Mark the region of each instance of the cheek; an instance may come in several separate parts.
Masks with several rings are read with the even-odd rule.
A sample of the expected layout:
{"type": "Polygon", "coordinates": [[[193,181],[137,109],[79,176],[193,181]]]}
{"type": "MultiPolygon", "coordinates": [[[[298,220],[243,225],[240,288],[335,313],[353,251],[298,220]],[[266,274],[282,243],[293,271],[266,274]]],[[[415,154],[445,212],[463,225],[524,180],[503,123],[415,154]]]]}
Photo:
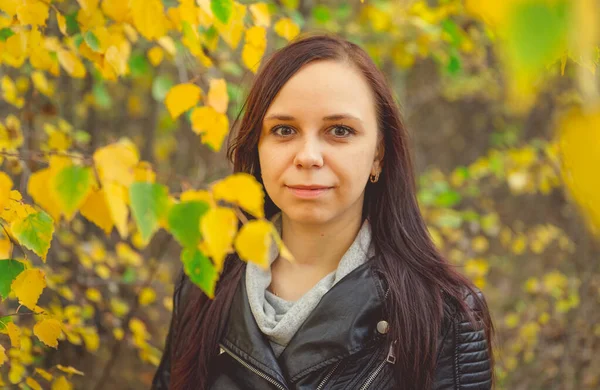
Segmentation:
{"type": "Polygon", "coordinates": [[[276,148],[270,145],[266,145],[262,146],[259,146],[259,160],[263,181],[266,188],[274,187],[278,181],[282,173],[285,168],[284,157],[283,153],[279,153],[276,148]]]}
{"type": "Polygon", "coordinates": [[[349,153],[345,153],[336,160],[335,169],[337,175],[341,180],[346,190],[355,193],[363,190],[372,167],[373,154],[368,151],[362,149],[349,153]]]}

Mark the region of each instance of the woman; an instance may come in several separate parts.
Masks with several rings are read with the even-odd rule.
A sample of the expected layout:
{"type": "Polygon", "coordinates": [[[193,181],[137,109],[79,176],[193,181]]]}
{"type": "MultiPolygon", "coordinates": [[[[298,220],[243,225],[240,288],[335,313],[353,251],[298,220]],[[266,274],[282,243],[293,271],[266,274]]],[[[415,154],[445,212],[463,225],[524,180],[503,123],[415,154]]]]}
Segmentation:
{"type": "Polygon", "coordinates": [[[274,221],[295,260],[294,264],[280,257],[275,248],[271,252],[271,267],[266,272],[230,254],[213,301],[209,299],[182,274],[177,283],[174,298],[174,310],[165,352],[153,382],[153,389],[453,389],[491,389],[493,378],[493,357],[491,347],[493,328],[485,299],[472,283],[453,269],[434,246],[418,207],[408,137],[389,86],[368,55],[356,45],[333,35],[304,36],[276,52],[262,65],[244,106],[245,112],[227,152],[236,172],[250,172],[266,189],[265,215],[274,221]]]}

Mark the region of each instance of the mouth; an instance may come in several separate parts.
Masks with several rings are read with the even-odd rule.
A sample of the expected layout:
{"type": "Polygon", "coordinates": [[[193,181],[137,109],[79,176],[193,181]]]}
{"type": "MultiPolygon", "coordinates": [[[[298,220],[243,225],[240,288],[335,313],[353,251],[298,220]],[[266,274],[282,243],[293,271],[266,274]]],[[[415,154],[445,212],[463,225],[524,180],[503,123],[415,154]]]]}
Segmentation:
{"type": "Polygon", "coordinates": [[[323,186],[319,185],[290,185],[285,187],[292,191],[290,192],[294,195],[299,198],[308,199],[316,198],[324,194],[334,187],[323,186]]]}

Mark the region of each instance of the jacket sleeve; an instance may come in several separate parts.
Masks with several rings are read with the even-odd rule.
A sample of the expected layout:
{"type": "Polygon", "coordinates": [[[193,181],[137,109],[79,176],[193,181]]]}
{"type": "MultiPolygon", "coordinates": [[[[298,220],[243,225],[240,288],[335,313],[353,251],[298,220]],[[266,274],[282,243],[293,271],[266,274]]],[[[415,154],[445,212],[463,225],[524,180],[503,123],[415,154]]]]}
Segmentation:
{"type": "MultiPolygon", "coordinates": [[[[452,316],[447,324],[447,329],[440,345],[434,388],[436,390],[488,390],[492,388],[492,370],[486,335],[482,320],[478,320],[478,325],[475,329],[463,313],[457,312],[452,316]]],[[[465,299],[469,307],[478,314],[475,308],[475,301],[472,295],[468,294],[465,299]]],[[[484,299],[481,291],[477,291],[477,295],[484,299]]]]}
{"type": "Polygon", "coordinates": [[[176,325],[180,311],[180,303],[182,291],[186,276],[182,269],[175,284],[175,290],[173,296],[173,311],[162,357],[153,379],[151,390],[164,390],[169,389],[171,364],[172,345],[175,339],[176,325]]]}

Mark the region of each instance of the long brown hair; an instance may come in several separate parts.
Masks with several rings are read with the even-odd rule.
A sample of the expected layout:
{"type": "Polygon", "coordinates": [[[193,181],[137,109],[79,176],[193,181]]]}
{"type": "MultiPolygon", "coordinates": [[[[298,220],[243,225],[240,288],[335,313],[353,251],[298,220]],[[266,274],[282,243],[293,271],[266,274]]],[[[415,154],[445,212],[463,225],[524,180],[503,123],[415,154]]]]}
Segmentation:
{"type": "MultiPolygon", "coordinates": [[[[372,228],[372,237],[375,250],[374,266],[385,276],[390,289],[386,309],[391,327],[388,336],[396,341],[396,382],[401,389],[412,390],[431,389],[436,361],[437,342],[443,316],[443,293],[448,294],[462,313],[477,327],[480,319],[486,332],[489,352],[493,368],[492,338],[493,326],[485,300],[478,297],[473,284],[451,266],[433,244],[417,202],[413,163],[406,130],[402,122],[399,108],[384,76],[366,52],[357,45],[333,34],[306,34],[273,53],[261,66],[235,124],[237,130],[229,136],[228,157],[233,164],[235,172],[251,173],[262,184],[258,152],[258,144],[263,117],[275,97],[287,81],[306,64],[319,60],[340,61],[352,65],[362,73],[374,93],[379,126],[385,150],[382,171],[378,182],[367,184],[362,218],[369,218],[372,228]],[[465,290],[473,293],[478,311],[478,316],[465,303],[465,290]]],[[[210,301],[198,288],[192,288],[176,331],[178,335],[173,346],[171,385],[173,389],[204,389],[208,387],[213,366],[233,295],[245,266],[234,253],[226,261],[227,266],[217,287],[215,299],[210,301]]],[[[265,205],[266,218],[270,218],[280,210],[266,194],[265,205]]]]}

